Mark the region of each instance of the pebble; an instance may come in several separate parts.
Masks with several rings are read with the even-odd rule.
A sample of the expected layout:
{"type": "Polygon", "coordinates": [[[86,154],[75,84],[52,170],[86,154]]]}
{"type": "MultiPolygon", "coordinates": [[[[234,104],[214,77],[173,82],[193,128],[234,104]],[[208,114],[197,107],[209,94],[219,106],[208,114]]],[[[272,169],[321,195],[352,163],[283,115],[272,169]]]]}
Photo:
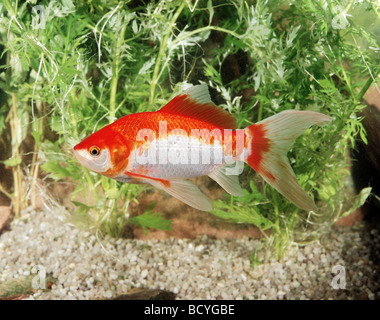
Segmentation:
{"type": "Polygon", "coordinates": [[[146,269],[141,272],[141,276],[142,278],[146,278],[148,274],[148,270],[146,269]]]}
{"type": "Polygon", "coordinates": [[[353,299],[361,298],[376,299],[380,296],[379,271],[379,260],[373,261],[373,253],[379,251],[380,246],[379,231],[372,226],[335,227],[319,241],[303,247],[293,246],[279,262],[271,258],[251,268],[250,256],[255,249],[257,258],[267,256],[261,247],[261,241],[247,238],[229,240],[225,239],[213,239],[206,236],[200,236],[193,240],[185,239],[145,240],[115,239],[107,236],[101,239],[87,230],[82,230],[66,223],[61,215],[49,210],[37,212],[30,210],[22,215],[28,219],[15,220],[10,231],[3,232],[0,236],[0,283],[32,274],[43,267],[48,275],[55,278],[50,290],[39,289],[24,299],[109,299],[126,293],[133,288],[138,287],[166,290],[175,293],[177,299],[353,299]],[[345,288],[338,288],[343,279],[334,282],[334,278],[340,274],[334,268],[335,265],[345,269],[345,288]]]}

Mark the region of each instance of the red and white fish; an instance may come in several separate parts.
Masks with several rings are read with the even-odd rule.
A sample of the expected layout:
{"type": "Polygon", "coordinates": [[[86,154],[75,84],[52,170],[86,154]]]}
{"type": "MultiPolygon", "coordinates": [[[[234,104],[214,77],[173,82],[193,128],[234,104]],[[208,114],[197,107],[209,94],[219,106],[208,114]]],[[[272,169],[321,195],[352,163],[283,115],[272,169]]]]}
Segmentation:
{"type": "Polygon", "coordinates": [[[320,113],[309,111],[287,110],[251,125],[244,129],[237,129],[237,122],[233,115],[215,105],[211,100],[207,85],[198,85],[190,88],[174,98],[167,105],[155,112],[143,112],[125,116],[89,136],[74,147],[74,153],[79,162],[92,171],[122,182],[150,184],[165,191],[189,205],[200,210],[207,211],[212,210],[212,201],[206,196],[192,183],[186,179],[207,175],[213,179],[230,194],[236,196],[243,195],[238,178],[239,171],[232,164],[237,161],[247,163],[273,187],[300,208],[314,211],[318,210],[313,200],[299,185],[287,158],[287,152],[294,139],[314,124],[325,125],[331,121],[330,117],[320,113]]]}

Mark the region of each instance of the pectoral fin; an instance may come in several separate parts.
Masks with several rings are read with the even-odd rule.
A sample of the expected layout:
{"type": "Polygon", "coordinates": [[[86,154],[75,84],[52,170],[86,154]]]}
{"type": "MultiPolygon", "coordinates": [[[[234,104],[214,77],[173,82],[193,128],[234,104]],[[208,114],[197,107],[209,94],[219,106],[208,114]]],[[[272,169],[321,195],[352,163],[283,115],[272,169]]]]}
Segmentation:
{"type": "Polygon", "coordinates": [[[201,192],[197,186],[190,182],[186,180],[169,180],[170,185],[161,183],[161,182],[156,180],[152,180],[148,182],[156,187],[165,191],[174,197],[189,205],[190,206],[202,211],[211,211],[213,208],[211,199],[210,199],[201,192]]]}
{"type": "Polygon", "coordinates": [[[142,175],[129,172],[124,172],[129,176],[142,182],[143,183],[148,183],[159,189],[161,189],[190,206],[202,211],[211,211],[213,208],[212,204],[212,200],[210,199],[199,190],[199,188],[189,181],[185,180],[169,180],[154,178],[142,175]]]}

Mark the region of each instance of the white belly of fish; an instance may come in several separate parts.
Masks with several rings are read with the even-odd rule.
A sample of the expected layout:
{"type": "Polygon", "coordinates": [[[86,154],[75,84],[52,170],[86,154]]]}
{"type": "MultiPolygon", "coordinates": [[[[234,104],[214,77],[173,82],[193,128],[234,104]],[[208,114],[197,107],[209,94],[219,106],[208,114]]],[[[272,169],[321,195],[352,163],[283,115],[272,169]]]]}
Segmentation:
{"type": "Polygon", "coordinates": [[[154,140],[146,143],[134,151],[131,155],[127,171],[133,173],[145,175],[151,177],[163,179],[186,179],[209,174],[227,162],[234,160],[230,157],[225,157],[222,146],[215,140],[214,145],[202,143],[197,139],[181,136],[168,136],[167,139],[154,140]]]}

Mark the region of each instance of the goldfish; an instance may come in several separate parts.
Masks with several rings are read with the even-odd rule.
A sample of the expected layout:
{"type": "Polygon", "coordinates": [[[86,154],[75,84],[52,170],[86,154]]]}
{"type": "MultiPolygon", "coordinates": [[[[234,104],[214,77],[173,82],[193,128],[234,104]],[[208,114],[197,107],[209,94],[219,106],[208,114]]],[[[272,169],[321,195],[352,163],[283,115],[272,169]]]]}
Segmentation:
{"type": "Polygon", "coordinates": [[[152,112],[144,112],[127,115],[93,133],[73,147],[74,156],[83,166],[96,173],[121,182],[149,184],[166,192],[190,206],[203,211],[213,210],[212,200],[188,179],[206,175],[217,182],[226,192],[234,196],[242,196],[243,192],[238,177],[242,170],[242,164],[246,163],[262,176],[265,181],[298,207],[308,211],[318,211],[315,202],[299,184],[287,158],[287,153],[294,140],[308,128],[315,124],[321,126],[327,125],[332,119],[328,116],[318,112],[293,110],[286,110],[251,125],[243,129],[238,129],[236,118],[231,113],[212,103],[207,84],[194,85],[176,96],[159,110],[152,112]]]}

